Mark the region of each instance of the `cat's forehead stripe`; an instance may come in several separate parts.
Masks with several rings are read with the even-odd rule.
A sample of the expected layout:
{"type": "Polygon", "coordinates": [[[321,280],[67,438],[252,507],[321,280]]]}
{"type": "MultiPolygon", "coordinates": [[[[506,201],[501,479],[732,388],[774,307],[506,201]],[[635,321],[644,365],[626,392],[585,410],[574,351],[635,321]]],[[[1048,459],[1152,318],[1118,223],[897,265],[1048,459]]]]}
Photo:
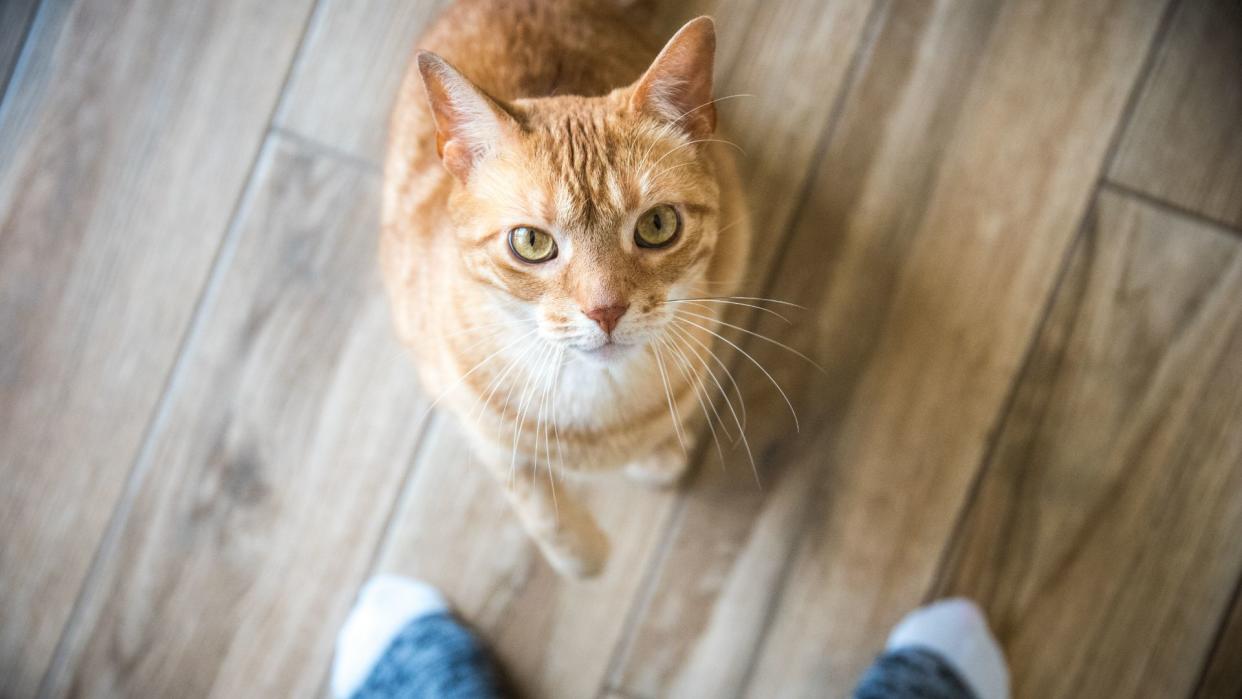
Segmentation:
{"type": "Polygon", "coordinates": [[[603,114],[593,110],[583,110],[567,115],[550,128],[549,138],[552,144],[553,164],[557,172],[558,187],[556,195],[559,221],[587,225],[614,219],[625,209],[625,198],[617,176],[621,169],[615,159],[616,139],[611,137],[607,120],[603,114]]]}
{"type": "Polygon", "coordinates": [[[557,183],[554,198],[554,220],[564,223],[575,221],[578,217],[578,213],[574,195],[569,186],[563,179],[557,183]]]}

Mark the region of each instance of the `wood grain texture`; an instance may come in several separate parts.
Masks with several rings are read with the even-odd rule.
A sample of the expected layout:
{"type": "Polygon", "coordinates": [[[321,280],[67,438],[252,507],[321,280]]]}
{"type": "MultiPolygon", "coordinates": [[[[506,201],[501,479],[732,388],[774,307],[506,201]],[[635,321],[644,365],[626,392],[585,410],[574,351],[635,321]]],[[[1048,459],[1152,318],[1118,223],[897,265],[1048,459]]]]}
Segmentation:
{"type": "Polygon", "coordinates": [[[1242,99],[1242,4],[1232,0],[1197,0],[1180,4],[1171,28],[1160,49],[1155,68],[1126,132],[1110,175],[1115,181],[1218,221],[1242,227],[1242,99]]]}
{"type": "MultiPolygon", "coordinates": [[[[929,593],[968,593],[985,601],[1014,660],[1019,696],[1237,697],[1242,690],[1242,606],[1233,595],[1242,573],[1242,337],[1242,239],[1195,219],[1240,223],[1236,4],[1183,1],[1151,54],[1165,0],[750,0],[634,1],[636,17],[663,36],[697,13],[717,17],[722,134],[739,143],[758,238],[746,292],[798,301],[790,327],[767,315],[735,311],[728,319],[786,342],[825,365],[824,374],[766,342],[730,334],[786,388],[802,422],[797,435],[781,397],[747,359],[719,346],[744,387],[760,488],[742,447],[698,445],[698,477],[682,491],[651,492],[614,477],[577,482],[612,538],[614,556],[604,577],[586,584],[559,580],[541,560],[446,416],[428,415],[410,362],[394,343],[373,266],[379,169],[389,102],[417,34],[444,0],[223,1],[197,4],[45,2],[0,113],[0,697],[32,697],[55,651],[43,696],[322,696],[333,637],[363,577],[378,571],[417,575],[441,586],[532,697],[844,696],[894,620],[929,593]],[[1111,134],[1121,143],[1102,196],[1094,194],[1111,134]],[[1124,131],[1117,125],[1129,94],[1138,106],[1124,131]],[[277,128],[259,153],[266,125],[279,100],[277,128]],[[1145,55],[1155,69],[1137,84],[1145,55]]],[[[0,77],[16,14],[34,12],[35,0],[0,1],[0,77]]]]}
{"type": "Polygon", "coordinates": [[[38,0],[6,0],[0,4],[0,104],[2,104],[5,91],[16,64],[33,17],[39,4],[38,0]]]}
{"type": "Polygon", "coordinates": [[[391,336],[386,305],[373,267],[378,205],[377,173],[305,151],[300,144],[279,140],[267,150],[256,176],[256,192],[243,214],[235,250],[222,260],[221,278],[206,302],[201,331],[196,333],[143,471],[147,474],[125,521],[123,532],[86,600],[62,675],[53,678],[51,696],[312,696],[331,658],[332,640],[373,553],[418,438],[417,417],[426,411],[412,367],[391,336]]]}
{"type": "Polygon", "coordinates": [[[325,0],[322,4],[277,119],[281,126],[333,147],[376,163],[382,162],[390,110],[408,61],[412,57],[414,43],[425,27],[446,4],[448,0],[325,0]]]}
{"type": "Polygon", "coordinates": [[[0,695],[22,697],[34,693],[135,457],[271,113],[309,11],[310,0],[284,0],[260,4],[227,0],[210,4],[50,2],[33,29],[25,66],[11,86],[0,121],[0,368],[0,444],[4,444],[0,474],[0,653],[0,695]]]}
{"type": "Polygon", "coordinates": [[[1105,150],[1157,26],[1163,3],[1057,2],[899,2],[887,7],[876,43],[869,53],[781,263],[770,295],[813,308],[789,329],[769,320],[759,329],[809,354],[827,368],[825,375],[768,344],[752,341],[748,347],[788,391],[801,418],[803,436],[793,436],[780,399],[747,362],[738,362],[753,415],[765,416],[749,429],[765,488],[754,487],[744,458],[732,458],[723,473],[709,467],[694,487],[656,586],[614,683],[625,692],[642,696],[844,696],[892,623],[925,592],[992,428],[1102,166],[1105,150]]]}
{"type": "Polygon", "coordinates": [[[1219,637],[1204,671],[1200,686],[1195,694],[1195,699],[1237,699],[1242,696],[1242,598],[1235,589],[1235,596],[1230,614],[1224,621],[1219,637]]]}
{"type": "Polygon", "coordinates": [[[982,603],[1009,657],[1015,697],[1184,697],[1192,695],[1242,566],[1242,391],[1242,240],[1107,191],[1103,193],[1038,340],[949,564],[942,593],[967,595],[982,603]]]}
{"type": "MultiPolygon", "coordinates": [[[[558,580],[517,532],[495,486],[478,467],[461,470],[465,456],[444,431],[453,429],[447,420],[435,428],[430,447],[423,449],[380,567],[384,570],[431,577],[442,584],[470,621],[481,624],[519,684],[533,696],[591,697],[600,687],[624,627],[627,611],[645,582],[645,569],[657,548],[677,495],[633,487],[617,474],[581,484],[586,500],[613,542],[607,573],[589,584],[558,580]],[[448,491],[471,503],[468,513],[456,515],[441,502],[448,491]]],[[[727,4],[720,5],[677,6],[677,15],[666,18],[665,35],[691,16],[709,11],[721,18],[718,95],[771,93],[771,85],[791,79],[806,87],[778,98],[739,98],[722,103],[722,118],[727,134],[748,151],[742,162],[754,213],[765,231],[781,231],[795,211],[798,193],[816,158],[816,146],[862,32],[867,8],[865,3],[727,4]]],[[[780,248],[767,244],[757,254],[750,280],[761,279],[780,248]]]]}

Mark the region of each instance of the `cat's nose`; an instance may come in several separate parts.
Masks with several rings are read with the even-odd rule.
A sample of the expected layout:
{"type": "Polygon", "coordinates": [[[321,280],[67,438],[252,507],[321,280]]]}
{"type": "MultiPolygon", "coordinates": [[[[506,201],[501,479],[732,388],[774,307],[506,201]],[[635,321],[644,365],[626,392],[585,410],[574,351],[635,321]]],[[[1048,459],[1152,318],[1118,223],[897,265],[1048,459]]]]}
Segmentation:
{"type": "Polygon", "coordinates": [[[621,318],[629,308],[629,304],[622,304],[595,308],[585,312],[585,315],[596,322],[606,334],[611,334],[618,324],[621,318]]]}

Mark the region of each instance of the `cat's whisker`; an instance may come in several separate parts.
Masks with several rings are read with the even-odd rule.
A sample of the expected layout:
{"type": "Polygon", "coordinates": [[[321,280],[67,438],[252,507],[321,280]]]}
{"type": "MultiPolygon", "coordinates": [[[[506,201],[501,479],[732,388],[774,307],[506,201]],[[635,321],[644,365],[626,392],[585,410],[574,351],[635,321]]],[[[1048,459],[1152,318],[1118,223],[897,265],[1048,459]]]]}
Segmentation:
{"type": "Polygon", "coordinates": [[[742,306],[758,310],[772,315],[783,321],[787,324],[792,325],[792,321],[784,315],[770,309],[754,304],[723,299],[670,299],[660,303],[684,303],[708,310],[713,310],[707,303],[716,303],[728,305],[742,306]]]}
{"type": "Polygon", "coordinates": [[[654,146],[659,143],[659,139],[667,135],[665,131],[675,130],[676,124],[669,123],[664,125],[659,133],[657,138],[644,154],[640,166],[637,171],[646,173],[657,168],[662,160],[683,148],[692,146],[698,143],[711,141],[714,139],[697,139],[684,142],[672,148],[659,157],[655,162],[648,165],[649,155],[654,146]]]}
{"type": "MultiPolygon", "coordinates": [[[[560,380],[554,380],[551,414],[551,421],[557,444],[557,458],[560,470],[564,472],[564,462],[563,447],[559,432],[560,380]]],[[[547,469],[554,508],[554,516],[559,524],[559,505],[556,493],[555,477],[552,471],[552,464],[549,447],[549,458],[547,464],[547,469]]],[[[565,355],[563,346],[558,354],[556,377],[559,377],[562,368],[565,355]]]]}
{"type": "MultiPolygon", "coordinates": [[[[560,348],[553,348],[549,353],[541,365],[538,378],[538,384],[534,390],[531,402],[533,407],[537,404],[537,408],[534,414],[535,420],[535,427],[533,436],[535,469],[537,469],[537,463],[539,452],[539,441],[544,407],[546,403],[547,392],[556,367],[555,359],[559,354],[560,348]]],[[[537,476],[537,470],[532,473],[532,476],[537,476]]]]}
{"type": "MultiPolygon", "coordinates": [[[[502,426],[504,421],[508,416],[515,389],[517,389],[517,405],[513,407],[513,418],[514,428],[513,443],[516,445],[518,427],[523,397],[529,388],[534,374],[527,372],[525,376],[515,373],[512,381],[507,381],[509,388],[501,405],[500,419],[502,426]]],[[[515,362],[515,366],[535,364],[550,350],[550,346],[544,345],[536,348],[533,357],[533,362],[527,361],[531,359],[531,352],[525,353],[525,358],[519,362],[515,362]]],[[[513,486],[513,465],[511,460],[510,476],[509,483],[513,486]]],[[[511,459],[516,456],[516,446],[511,449],[511,459]]]]}
{"type": "MultiPolygon", "coordinates": [[[[731,445],[736,443],[727,425],[717,409],[711,393],[701,375],[694,368],[694,363],[690,361],[688,351],[692,349],[684,338],[670,333],[661,338],[670,349],[675,353],[676,357],[688,373],[688,378],[693,379],[703,394],[708,400],[712,412],[715,416],[731,445]]],[[[709,368],[704,367],[705,372],[715,380],[714,374],[709,368]]]]}
{"type": "MultiPolygon", "coordinates": [[[[705,359],[698,354],[688,343],[686,347],[692,351],[702,364],[704,369],[715,381],[733,416],[738,429],[739,438],[745,450],[757,487],[762,490],[763,486],[748,438],[735,410],[734,410],[726,392],[708,366],[705,359]]],[[[698,341],[690,332],[672,326],[685,337],[698,341]]],[[[721,421],[722,429],[724,426],[724,422],[715,408],[713,402],[713,410],[721,421]]],[[[739,401],[744,405],[744,400],[739,390],[739,401]]],[[[722,468],[724,464],[723,454],[721,457],[722,468]]],[[[712,352],[709,348],[707,352],[712,352]]],[[[734,445],[737,445],[735,440],[734,445]]]]}
{"type": "Polygon", "coordinates": [[[650,178],[654,180],[655,179],[661,178],[670,173],[678,169],[690,166],[698,165],[699,163],[695,161],[687,161],[689,162],[681,163],[665,168],[651,175],[650,178]]]}
{"type": "Polygon", "coordinates": [[[424,413],[424,417],[431,412],[439,402],[466,379],[490,360],[511,348],[521,341],[531,336],[535,331],[533,328],[531,331],[515,339],[508,344],[493,352],[477,363],[446,388],[433,400],[424,413]]]}
{"type": "Polygon", "coordinates": [[[676,338],[681,340],[685,349],[690,352],[702,367],[703,372],[707,374],[716,386],[732,415],[738,433],[737,437],[733,436],[719,412],[715,410],[715,401],[712,402],[713,409],[720,418],[721,426],[733,447],[743,436],[743,424],[732,404],[727,391],[716,375],[707,361],[690,342],[698,339],[690,336],[683,330],[675,325],[670,325],[669,328],[676,338]]]}
{"type": "Polygon", "coordinates": [[[756,97],[756,95],[748,93],[736,93],[715,98],[697,106],[685,112],[677,119],[671,123],[678,124],[683,120],[695,112],[708,106],[724,101],[737,98],[748,97],[756,97]]]}
{"type": "MultiPolygon", "coordinates": [[[[500,335],[511,328],[520,329],[528,324],[528,320],[514,319],[509,321],[502,321],[497,325],[476,326],[477,331],[491,330],[482,337],[475,340],[465,347],[454,350],[459,354],[465,354],[484,344],[497,341],[500,335]]],[[[537,325],[532,329],[537,333],[539,329],[537,325]]],[[[463,334],[464,331],[458,331],[455,335],[463,334]]],[[[452,337],[452,335],[444,337],[446,339],[452,337]]]]}
{"type": "Polygon", "coordinates": [[[685,295],[701,296],[717,298],[740,294],[753,293],[744,289],[754,286],[760,286],[759,280],[748,280],[736,282],[726,281],[714,281],[704,279],[691,285],[691,292],[685,295]]]}
{"type": "Polygon", "coordinates": [[[655,161],[650,167],[654,169],[666,158],[678,151],[684,148],[698,144],[705,143],[720,143],[728,145],[736,149],[745,155],[745,151],[741,147],[734,143],[725,139],[711,138],[704,138],[702,139],[696,139],[683,143],[671,149],[655,161]]]}
{"type": "Polygon", "coordinates": [[[544,444],[544,457],[550,465],[551,459],[551,453],[545,418],[547,414],[550,392],[560,365],[560,359],[563,349],[558,347],[550,362],[548,371],[543,384],[542,396],[540,400],[540,405],[536,420],[535,443],[535,457],[532,467],[532,480],[536,480],[538,476],[538,459],[540,434],[542,429],[544,444]]]}
{"type": "Polygon", "coordinates": [[[511,488],[517,473],[517,454],[519,441],[526,416],[534,390],[537,388],[536,377],[542,370],[554,348],[550,345],[539,354],[536,361],[537,371],[528,373],[515,415],[513,444],[511,452],[510,477],[511,488]]]}
{"type": "Polygon", "coordinates": [[[816,368],[822,373],[826,375],[828,374],[827,370],[818,363],[800,351],[783,343],[762,334],[722,320],[717,319],[714,317],[690,311],[683,310],[678,312],[709,321],[717,322],[722,325],[741,332],[750,335],[786,350],[803,359],[816,368]]]}
{"type": "Polygon", "coordinates": [[[748,359],[769,379],[780,394],[787,405],[793,418],[796,432],[800,432],[800,423],[796,412],[791,401],[781,386],[762,364],[738,345],[719,333],[692,320],[681,318],[682,321],[699,328],[713,335],[728,344],[748,359]]]}
{"type": "Polygon", "coordinates": [[[663,139],[676,133],[679,127],[676,122],[663,122],[656,130],[642,156],[638,160],[637,165],[633,170],[637,172],[646,172],[650,154],[663,139]]]}
{"type": "MultiPolygon", "coordinates": [[[[503,370],[496,375],[476,398],[476,405],[472,407],[471,413],[474,420],[478,420],[490,404],[492,399],[506,377],[518,366],[536,350],[540,349],[544,343],[537,342],[524,349],[508,362],[503,370]]],[[[508,404],[508,395],[511,395],[512,385],[509,393],[506,397],[506,402],[501,405],[500,414],[501,420],[507,412],[508,404]]]]}
{"type": "Polygon", "coordinates": [[[709,296],[689,297],[675,300],[684,301],[714,301],[735,300],[761,302],[772,303],[802,310],[808,310],[807,307],[796,303],[780,299],[750,296],[731,295],[733,296],[709,296]]]}
{"type": "MultiPolygon", "coordinates": [[[[677,119],[665,122],[658,127],[652,141],[639,161],[644,167],[651,152],[660,140],[675,133],[679,130],[682,121],[699,110],[720,102],[741,97],[753,97],[757,95],[746,93],[736,93],[712,99],[686,111],[677,119]]],[[[640,170],[646,168],[640,167],[640,170]]]]}
{"type": "Polygon", "coordinates": [[[530,322],[523,319],[503,319],[495,321],[481,324],[473,325],[445,334],[438,336],[442,341],[470,333],[478,332],[485,330],[509,327],[518,327],[530,322]]]}
{"type": "Polygon", "coordinates": [[[492,334],[478,339],[463,348],[458,349],[454,347],[454,350],[457,354],[464,355],[469,353],[480,347],[489,343],[494,343],[497,339],[496,335],[492,334]]]}
{"type": "Polygon", "coordinates": [[[706,422],[711,433],[722,467],[724,463],[724,458],[718,435],[707,406],[712,405],[711,411],[721,423],[723,429],[723,422],[715,408],[713,401],[705,401],[703,395],[707,392],[700,378],[696,376],[685,354],[670,339],[662,338],[656,338],[659,342],[669,349],[678,363],[679,368],[686,380],[692,384],[692,389],[701,408],[706,422]]]}
{"type": "MultiPolygon", "coordinates": [[[[741,224],[747,220],[747,217],[743,216],[736,219],[730,223],[716,230],[717,235],[724,233],[741,224]]],[[[731,282],[720,282],[723,283],[733,283],[731,282]]]]}
{"type": "Polygon", "coordinates": [[[688,456],[688,451],[684,437],[682,433],[679,416],[674,402],[672,393],[662,357],[658,346],[654,343],[649,345],[652,349],[657,361],[657,365],[661,378],[669,409],[675,435],[682,450],[684,455],[688,456]]]}
{"type": "MultiPolygon", "coordinates": [[[[724,362],[711,347],[696,337],[692,332],[681,328],[674,322],[668,326],[672,330],[679,332],[686,338],[701,347],[708,356],[721,368],[722,372],[728,380],[738,398],[738,402],[741,409],[740,416],[728,396],[728,392],[721,385],[721,391],[731,412],[737,423],[739,432],[744,436],[744,432],[747,422],[746,404],[738,383],[732,373],[724,362]]],[[[674,318],[679,322],[685,322],[684,320],[674,318]]],[[[716,378],[713,371],[711,377],[716,378]]]]}
{"type": "Polygon", "coordinates": [[[658,127],[651,142],[640,160],[641,166],[636,170],[641,171],[646,171],[652,151],[658,146],[667,138],[676,138],[678,141],[686,137],[686,132],[680,127],[679,120],[675,120],[665,122],[658,127]]]}

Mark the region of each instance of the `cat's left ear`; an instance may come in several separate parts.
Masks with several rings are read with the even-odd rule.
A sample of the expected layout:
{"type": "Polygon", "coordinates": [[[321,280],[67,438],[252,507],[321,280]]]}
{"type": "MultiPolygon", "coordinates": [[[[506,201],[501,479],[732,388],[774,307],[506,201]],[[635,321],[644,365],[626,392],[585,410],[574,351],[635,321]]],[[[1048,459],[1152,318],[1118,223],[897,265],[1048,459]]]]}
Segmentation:
{"type": "Polygon", "coordinates": [[[669,41],[633,89],[631,104],[635,109],[660,119],[676,123],[692,138],[707,138],[715,131],[716,111],[712,99],[712,91],[715,43],[714,23],[710,17],[701,16],[685,24],[669,41]]]}
{"type": "Polygon", "coordinates": [[[415,57],[432,111],[437,133],[437,150],[446,168],[463,183],[467,180],[473,167],[496,150],[504,139],[519,129],[517,122],[504,108],[475,85],[441,57],[428,51],[420,51],[415,57]]]}

